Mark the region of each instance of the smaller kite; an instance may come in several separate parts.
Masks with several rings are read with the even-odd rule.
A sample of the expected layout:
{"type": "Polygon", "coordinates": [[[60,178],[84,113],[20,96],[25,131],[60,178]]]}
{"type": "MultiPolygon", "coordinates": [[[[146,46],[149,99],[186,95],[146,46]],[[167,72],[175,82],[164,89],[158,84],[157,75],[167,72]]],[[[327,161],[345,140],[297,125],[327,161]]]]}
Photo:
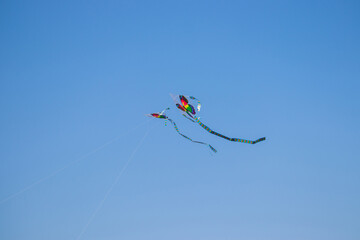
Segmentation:
{"type": "Polygon", "coordinates": [[[175,122],[171,119],[167,117],[164,113],[167,109],[168,110],[170,109],[168,108],[159,113],[155,113],[147,114],[146,116],[152,117],[154,118],[165,119],[165,126],[167,120],[171,123],[172,123],[174,127],[178,134],[179,134],[183,137],[195,143],[197,143],[209,146],[210,149],[215,153],[218,151],[213,147],[210,144],[198,141],[196,141],[188,137],[180,132],[175,122]]]}
{"type": "MultiPolygon", "coordinates": [[[[252,144],[256,144],[257,143],[265,140],[267,138],[263,137],[258,139],[253,141],[254,140],[249,140],[237,138],[230,138],[214,131],[200,121],[200,118],[195,116],[196,112],[194,107],[190,104],[187,98],[183,95],[177,95],[178,99],[179,97],[180,103],[177,102],[176,97],[170,94],[173,99],[174,100],[176,105],[179,110],[186,113],[187,115],[183,114],[183,116],[190,120],[194,122],[197,122],[199,125],[210,133],[230,141],[236,142],[240,142],[252,144]]],[[[190,99],[199,101],[198,102],[198,111],[200,111],[200,101],[194,97],[190,96],[189,97],[190,99]]]]}

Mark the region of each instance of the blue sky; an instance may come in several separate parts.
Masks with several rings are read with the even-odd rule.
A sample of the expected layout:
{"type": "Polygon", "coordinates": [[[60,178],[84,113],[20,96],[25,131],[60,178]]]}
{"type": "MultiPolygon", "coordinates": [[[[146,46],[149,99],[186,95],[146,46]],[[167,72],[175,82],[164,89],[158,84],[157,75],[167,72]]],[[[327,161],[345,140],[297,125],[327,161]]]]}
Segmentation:
{"type": "Polygon", "coordinates": [[[354,240],[360,238],[360,152],[359,148],[360,96],[360,59],[359,1],[3,1],[0,5],[0,102],[1,109],[0,128],[0,201],[76,160],[114,138],[120,139],[24,192],[0,204],[0,238],[12,240],[71,239],[113,239],[234,240],[343,239],[354,240]],[[267,136],[267,141],[254,145],[229,142],[208,133],[184,118],[174,109],[168,113],[176,122],[183,133],[197,140],[208,142],[219,151],[213,157],[206,147],[192,143],[178,135],[172,127],[158,120],[149,121],[143,114],[159,111],[174,104],[168,93],[194,95],[202,101],[201,119],[215,130],[228,136],[252,139],[267,136]],[[128,167],[82,235],[82,230],[147,131],[147,135],[128,167]]]}

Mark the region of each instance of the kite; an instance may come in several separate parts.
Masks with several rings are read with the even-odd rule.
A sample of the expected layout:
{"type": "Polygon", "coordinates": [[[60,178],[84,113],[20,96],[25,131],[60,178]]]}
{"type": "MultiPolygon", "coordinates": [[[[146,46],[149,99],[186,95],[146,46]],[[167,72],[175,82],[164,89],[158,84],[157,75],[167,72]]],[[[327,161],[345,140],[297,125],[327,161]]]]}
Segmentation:
{"type": "Polygon", "coordinates": [[[147,116],[155,118],[164,119],[165,119],[165,124],[166,126],[166,121],[168,121],[173,124],[174,127],[178,134],[179,134],[183,137],[195,143],[197,143],[209,146],[210,149],[215,153],[218,151],[213,147],[210,144],[198,141],[196,141],[188,137],[180,132],[175,122],[163,113],[167,110],[169,110],[169,108],[168,108],[159,113],[155,113],[147,114],[147,116]]]}
{"type": "Polygon", "coordinates": [[[199,112],[201,106],[199,100],[194,97],[190,96],[186,96],[182,95],[174,96],[170,94],[174,101],[178,109],[186,114],[187,115],[183,114],[183,116],[192,121],[197,123],[203,128],[210,133],[230,141],[237,142],[247,143],[251,144],[255,144],[259,142],[263,141],[267,138],[263,137],[258,139],[253,141],[254,140],[249,140],[238,138],[230,138],[219,133],[214,131],[210,128],[200,121],[200,118],[195,116],[196,112],[194,107],[191,105],[186,97],[187,97],[193,100],[196,100],[198,104],[197,109],[199,112]],[[180,102],[180,103],[176,101],[177,97],[179,98],[180,102]]]}

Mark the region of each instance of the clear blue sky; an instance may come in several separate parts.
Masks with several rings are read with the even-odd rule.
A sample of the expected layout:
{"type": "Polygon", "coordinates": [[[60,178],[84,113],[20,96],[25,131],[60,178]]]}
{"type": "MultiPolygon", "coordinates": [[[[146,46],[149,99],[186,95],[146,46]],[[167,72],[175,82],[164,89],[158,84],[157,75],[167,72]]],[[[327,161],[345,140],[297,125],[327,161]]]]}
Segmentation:
{"type": "Polygon", "coordinates": [[[159,120],[150,121],[107,147],[0,205],[0,240],[60,240],[77,238],[116,177],[148,129],[149,133],[128,167],[80,239],[93,240],[152,240],[240,240],[344,240],[360,240],[360,94],[360,1],[309,1],[28,1],[0,1],[0,164],[0,201],[147,120],[144,114],[159,111],[173,103],[168,93],[194,95],[202,101],[201,117],[206,124],[225,135],[251,139],[266,136],[267,141],[254,145],[229,142],[212,135],[183,118],[174,110],[170,113],[184,134],[213,145],[219,152],[213,157],[206,147],[189,142],[159,120]]]}

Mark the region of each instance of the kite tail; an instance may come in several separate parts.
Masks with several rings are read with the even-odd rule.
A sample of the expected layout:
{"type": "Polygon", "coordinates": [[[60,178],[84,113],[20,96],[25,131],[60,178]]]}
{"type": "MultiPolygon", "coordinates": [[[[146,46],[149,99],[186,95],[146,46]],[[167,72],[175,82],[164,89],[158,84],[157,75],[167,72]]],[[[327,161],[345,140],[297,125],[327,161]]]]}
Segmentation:
{"type": "Polygon", "coordinates": [[[247,143],[251,144],[255,144],[266,139],[265,137],[261,138],[258,139],[254,141],[250,140],[243,139],[237,138],[230,138],[214,131],[212,130],[207,126],[200,121],[199,118],[195,117],[195,121],[202,127],[210,133],[223,138],[230,141],[237,142],[247,143]]]}
{"type": "Polygon", "coordinates": [[[168,118],[169,122],[171,122],[174,126],[175,129],[178,133],[179,134],[185,138],[195,143],[197,143],[209,146],[209,147],[215,154],[217,151],[214,147],[213,148],[210,144],[198,141],[195,141],[185,135],[180,132],[176,124],[173,120],[168,118]]]}
{"type": "Polygon", "coordinates": [[[267,140],[265,139],[267,138],[264,137],[260,138],[252,142],[254,143],[251,144],[255,144],[262,141],[267,140]]]}
{"type": "Polygon", "coordinates": [[[210,149],[214,151],[216,153],[218,151],[209,144],[210,149]]]}

